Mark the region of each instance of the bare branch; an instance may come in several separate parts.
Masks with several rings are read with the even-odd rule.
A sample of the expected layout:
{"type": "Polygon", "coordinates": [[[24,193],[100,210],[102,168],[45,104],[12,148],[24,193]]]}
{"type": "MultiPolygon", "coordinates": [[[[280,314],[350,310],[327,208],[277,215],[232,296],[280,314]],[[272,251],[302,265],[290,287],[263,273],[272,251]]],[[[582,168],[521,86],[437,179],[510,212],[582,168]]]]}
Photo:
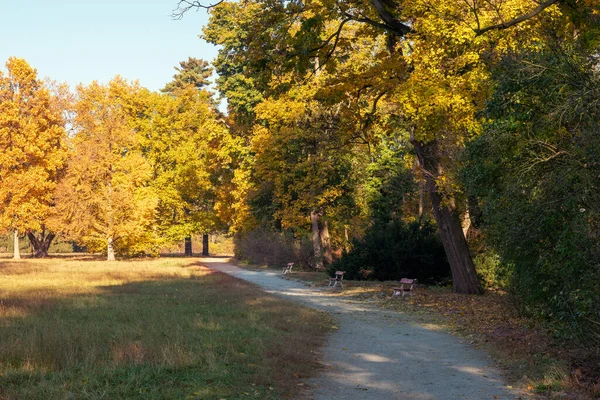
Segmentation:
{"type": "Polygon", "coordinates": [[[226,0],[220,0],[213,4],[204,5],[200,1],[196,0],[180,0],[178,3],[177,8],[172,12],[171,17],[178,20],[183,18],[185,13],[192,9],[205,9],[207,10],[215,7],[224,2],[226,0]]]}
{"type": "Polygon", "coordinates": [[[562,0],[546,0],[545,2],[541,3],[534,9],[530,12],[522,15],[509,21],[479,29],[475,29],[476,35],[479,36],[489,31],[494,30],[501,30],[506,29],[525,21],[529,19],[533,18],[552,5],[557,3],[562,0]]]}

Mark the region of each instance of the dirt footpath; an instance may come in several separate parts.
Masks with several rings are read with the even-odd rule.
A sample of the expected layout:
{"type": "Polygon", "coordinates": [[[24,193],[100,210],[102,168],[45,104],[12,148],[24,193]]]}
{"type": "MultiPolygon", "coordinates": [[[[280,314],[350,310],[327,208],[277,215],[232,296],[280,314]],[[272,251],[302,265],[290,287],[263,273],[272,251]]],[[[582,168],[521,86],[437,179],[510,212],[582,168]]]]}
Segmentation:
{"type": "Polygon", "coordinates": [[[318,400],[343,400],[435,399],[512,399],[525,398],[506,387],[499,373],[488,356],[465,343],[461,339],[417,323],[407,314],[383,310],[338,296],[328,296],[329,289],[308,287],[301,283],[280,278],[279,273],[243,270],[227,263],[227,259],[205,258],[201,260],[206,266],[259,285],[267,292],[331,313],[336,318],[338,329],[331,334],[324,350],[323,361],[326,367],[325,371],[308,382],[313,389],[311,398],[318,400]]]}

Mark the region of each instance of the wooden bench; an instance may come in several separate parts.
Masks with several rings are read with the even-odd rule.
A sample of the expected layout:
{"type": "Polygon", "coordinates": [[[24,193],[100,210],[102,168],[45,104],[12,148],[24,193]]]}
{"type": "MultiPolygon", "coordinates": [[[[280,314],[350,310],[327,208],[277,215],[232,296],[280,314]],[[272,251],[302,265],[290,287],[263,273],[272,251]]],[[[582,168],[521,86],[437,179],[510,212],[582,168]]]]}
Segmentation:
{"type": "Polygon", "coordinates": [[[283,269],[282,274],[292,273],[292,268],[294,264],[293,261],[292,263],[288,263],[283,269]]]}
{"type": "Polygon", "coordinates": [[[393,287],[393,297],[398,296],[402,296],[403,298],[405,293],[412,295],[413,293],[415,279],[402,278],[399,282],[399,286],[393,287]]]}
{"type": "Polygon", "coordinates": [[[336,271],[335,273],[335,277],[330,277],[329,280],[329,287],[335,287],[339,285],[343,290],[343,279],[345,272],[343,271],[336,271]]]}

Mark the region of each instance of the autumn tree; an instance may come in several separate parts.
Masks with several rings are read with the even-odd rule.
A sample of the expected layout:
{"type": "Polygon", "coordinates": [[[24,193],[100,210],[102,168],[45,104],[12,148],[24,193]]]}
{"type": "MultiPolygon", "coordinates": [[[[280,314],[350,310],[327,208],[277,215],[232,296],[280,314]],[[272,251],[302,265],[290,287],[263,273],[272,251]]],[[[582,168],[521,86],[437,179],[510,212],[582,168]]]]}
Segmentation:
{"type": "Polygon", "coordinates": [[[182,89],[177,89],[171,94],[147,93],[144,106],[145,110],[144,116],[139,122],[139,129],[143,154],[152,166],[153,182],[159,200],[157,207],[157,225],[160,233],[167,241],[186,240],[186,255],[191,255],[191,238],[193,234],[201,233],[207,237],[210,232],[224,228],[225,224],[223,211],[227,208],[221,201],[228,191],[227,185],[233,172],[235,141],[229,134],[227,127],[218,117],[209,93],[190,85],[182,89]]]}
{"type": "Polygon", "coordinates": [[[279,221],[283,228],[302,232],[302,228],[309,224],[312,236],[315,264],[316,268],[323,268],[323,256],[328,263],[332,263],[332,249],[329,232],[329,221],[345,208],[352,208],[354,187],[352,179],[352,158],[348,147],[343,144],[345,136],[339,133],[344,130],[343,117],[334,111],[321,107],[318,103],[305,98],[299,92],[296,96],[283,96],[276,100],[267,100],[258,105],[255,110],[259,121],[264,120],[264,124],[257,124],[254,131],[252,148],[256,156],[255,163],[255,177],[259,190],[270,196],[271,217],[279,221]]]}
{"type": "Polygon", "coordinates": [[[74,121],[76,133],[72,145],[73,149],[68,165],[67,172],[58,189],[58,209],[64,233],[68,236],[85,244],[89,250],[106,252],[108,261],[115,259],[115,254],[131,254],[154,250],[155,238],[153,227],[157,197],[151,184],[152,168],[142,155],[133,121],[140,112],[135,106],[137,97],[140,96],[141,88],[116,76],[107,86],[94,82],[88,86],[77,86],[78,99],[75,105],[76,116],[74,121]]]}
{"type": "Polygon", "coordinates": [[[7,72],[5,76],[0,70],[0,229],[13,231],[15,240],[15,258],[19,258],[18,232],[26,232],[30,239],[37,257],[47,256],[48,247],[56,234],[47,230],[47,221],[54,204],[54,192],[67,156],[65,123],[59,99],[37,78],[37,71],[23,59],[9,58],[6,64],[7,72]]]}
{"type": "MultiPolygon", "coordinates": [[[[339,64],[356,52],[355,44],[376,38],[387,43],[388,52],[378,53],[387,68],[375,68],[370,75],[376,80],[383,74],[392,77],[385,86],[359,81],[363,88],[379,88],[388,102],[397,105],[391,115],[409,135],[428,189],[440,235],[452,269],[454,290],[463,293],[482,293],[457,213],[454,198],[456,186],[452,181],[453,155],[465,140],[480,133],[480,124],[476,117],[489,95],[491,82],[487,68],[487,60],[498,52],[517,46],[535,45],[537,27],[547,18],[562,18],[561,8],[569,7],[556,0],[540,3],[525,1],[442,1],[433,5],[429,2],[419,1],[404,4],[372,0],[366,3],[354,2],[322,2],[314,3],[249,1],[242,3],[222,3],[212,10],[211,27],[205,35],[224,47],[217,61],[217,72],[225,71],[230,77],[224,89],[239,87],[246,93],[272,94],[293,83],[284,77],[291,71],[306,77],[317,75],[310,71],[326,70],[335,71],[339,64]],[[236,22],[243,32],[236,35],[219,35],[217,26],[234,27],[236,22]]],[[[239,108],[251,117],[254,110],[252,101],[239,102],[239,108]]],[[[187,7],[198,6],[198,2],[179,2],[183,13],[187,7]]],[[[259,96],[246,96],[247,99],[259,99],[259,96]]],[[[346,96],[340,96],[340,102],[348,100],[346,96]]]]}

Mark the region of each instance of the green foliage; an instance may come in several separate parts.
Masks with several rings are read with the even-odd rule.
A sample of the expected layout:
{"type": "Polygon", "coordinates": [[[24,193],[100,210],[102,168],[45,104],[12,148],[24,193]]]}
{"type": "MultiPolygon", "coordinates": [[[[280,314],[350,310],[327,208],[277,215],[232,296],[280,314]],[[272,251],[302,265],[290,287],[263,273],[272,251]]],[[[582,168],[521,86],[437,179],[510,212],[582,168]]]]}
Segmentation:
{"type": "Polygon", "coordinates": [[[450,271],[443,247],[437,235],[435,226],[427,222],[421,224],[417,222],[405,223],[397,219],[388,223],[375,225],[366,231],[365,238],[354,240],[353,249],[349,252],[345,251],[340,259],[336,261],[327,269],[331,276],[337,270],[346,271],[348,279],[358,279],[397,280],[403,278],[411,278],[423,283],[436,283],[448,281],[450,275],[450,271]]]}
{"type": "Polygon", "coordinates": [[[495,95],[488,108],[488,121],[484,134],[468,145],[468,160],[463,171],[463,177],[469,192],[477,195],[484,214],[482,227],[504,263],[512,264],[511,287],[522,300],[526,310],[548,321],[556,335],[577,338],[600,349],[600,317],[597,312],[600,307],[600,252],[598,227],[600,223],[600,141],[597,130],[600,114],[597,104],[600,100],[600,81],[595,57],[590,57],[575,43],[550,39],[536,52],[514,54],[504,58],[496,71],[498,83],[495,95]]]}
{"type": "Polygon", "coordinates": [[[209,84],[209,79],[212,73],[212,69],[209,65],[209,63],[203,60],[190,57],[189,56],[188,61],[180,61],[180,67],[175,67],[177,73],[173,77],[173,81],[169,82],[161,91],[163,92],[172,93],[178,90],[184,89],[189,86],[191,86],[195,89],[201,89],[209,84]]]}
{"type": "Polygon", "coordinates": [[[212,106],[209,93],[188,86],[168,94],[144,92],[140,99],[143,111],[136,120],[143,155],[152,167],[152,185],[156,192],[158,199],[155,216],[155,228],[165,242],[180,241],[192,234],[213,232],[223,230],[227,217],[227,197],[229,190],[225,185],[230,184],[238,143],[230,134],[226,126],[217,119],[217,114],[212,106]]]}
{"type": "Polygon", "coordinates": [[[488,252],[482,253],[475,256],[473,260],[476,268],[477,273],[482,284],[485,288],[494,289],[504,289],[509,288],[511,275],[514,266],[503,263],[498,255],[490,250],[488,252]]]}

